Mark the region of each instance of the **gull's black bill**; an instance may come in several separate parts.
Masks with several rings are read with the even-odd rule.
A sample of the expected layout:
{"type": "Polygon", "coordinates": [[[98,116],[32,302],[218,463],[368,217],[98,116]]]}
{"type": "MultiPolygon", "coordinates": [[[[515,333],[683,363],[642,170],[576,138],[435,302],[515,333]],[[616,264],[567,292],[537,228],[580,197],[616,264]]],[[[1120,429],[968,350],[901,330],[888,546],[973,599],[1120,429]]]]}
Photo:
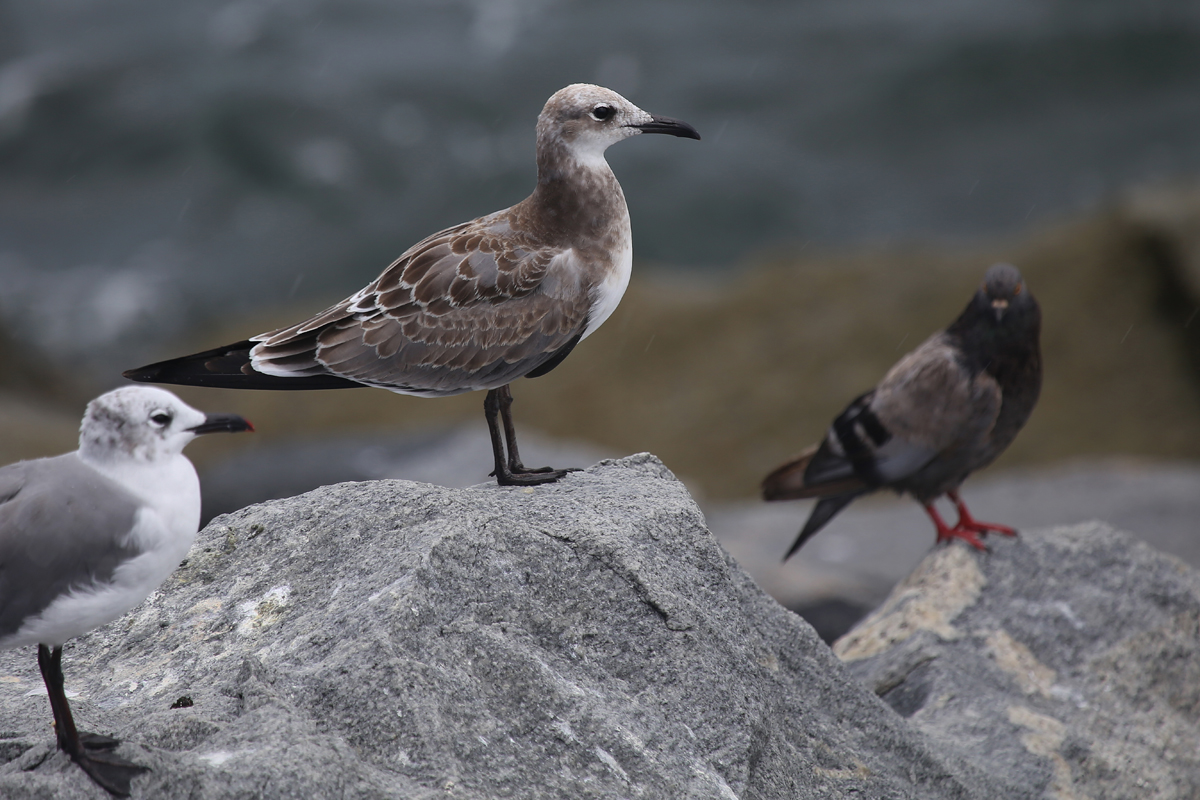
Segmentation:
{"type": "Polygon", "coordinates": [[[254,432],[254,427],[247,419],[235,414],[207,414],[205,422],[189,429],[192,433],[201,434],[220,432],[241,432],[245,431],[254,432]]]}
{"type": "Polygon", "coordinates": [[[648,123],[630,126],[640,130],[645,133],[652,133],[667,134],[685,138],[700,140],[701,136],[692,125],[679,120],[652,115],[652,121],[648,123]]]}

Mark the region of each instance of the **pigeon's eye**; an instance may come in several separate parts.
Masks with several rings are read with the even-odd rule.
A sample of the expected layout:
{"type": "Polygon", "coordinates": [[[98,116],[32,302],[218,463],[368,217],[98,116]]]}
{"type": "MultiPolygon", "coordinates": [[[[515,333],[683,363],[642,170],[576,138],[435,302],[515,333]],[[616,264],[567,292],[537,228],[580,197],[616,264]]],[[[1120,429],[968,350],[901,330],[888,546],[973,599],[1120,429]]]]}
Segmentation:
{"type": "Polygon", "coordinates": [[[154,424],[164,428],[172,422],[172,416],[168,412],[162,411],[157,411],[151,414],[150,419],[154,424]]]}
{"type": "Polygon", "coordinates": [[[595,106],[591,113],[591,116],[598,121],[604,121],[614,116],[615,110],[612,106],[605,104],[600,104],[595,106]]]}
{"type": "Polygon", "coordinates": [[[1014,292],[1014,296],[1021,294],[1023,286],[1020,284],[1018,284],[1015,289],[1014,292]]]}

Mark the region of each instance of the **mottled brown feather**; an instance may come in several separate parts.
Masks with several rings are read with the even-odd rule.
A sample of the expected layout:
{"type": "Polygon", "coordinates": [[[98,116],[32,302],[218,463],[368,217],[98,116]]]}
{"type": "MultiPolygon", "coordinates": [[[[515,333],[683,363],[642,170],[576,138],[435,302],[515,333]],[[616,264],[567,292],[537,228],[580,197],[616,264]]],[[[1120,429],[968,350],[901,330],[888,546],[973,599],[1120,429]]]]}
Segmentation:
{"type": "Polygon", "coordinates": [[[339,376],[376,385],[398,384],[406,388],[420,387],[439,393],[449,390],[448,381],[464,384],[459,391],[492,387],[478,383],[510,380],[536,367],[575,337],[586,323],[591,299],[580,290],[579,264],[570,250],[535,245],[532,234],[521,236],[519,207],[438,234],[413,247],[363,291],[306,322],[256,337],[255,358],[288,371],[319,365],[339,376]],[[500,228],[509,236],[487,235],[500,228]],[[317,329],[321,335],[302,334],[317,329]]]}

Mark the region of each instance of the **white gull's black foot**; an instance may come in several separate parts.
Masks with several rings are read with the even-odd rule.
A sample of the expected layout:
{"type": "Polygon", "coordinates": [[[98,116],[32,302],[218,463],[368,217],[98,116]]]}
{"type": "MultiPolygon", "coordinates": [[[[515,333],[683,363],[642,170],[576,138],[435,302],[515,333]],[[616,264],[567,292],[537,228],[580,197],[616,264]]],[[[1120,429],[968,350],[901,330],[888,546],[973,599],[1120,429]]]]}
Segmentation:
{"type": "Polygon", "coordinates": [[[80,766],[92,780],[111,794],[117,797],[129,797],[131,790],[131,782],[137,776],[150,771],[149,768],[136,764],[105,750],[87,752],[86,748],[77,754],[70,754],[73,761],[80,766]]]}

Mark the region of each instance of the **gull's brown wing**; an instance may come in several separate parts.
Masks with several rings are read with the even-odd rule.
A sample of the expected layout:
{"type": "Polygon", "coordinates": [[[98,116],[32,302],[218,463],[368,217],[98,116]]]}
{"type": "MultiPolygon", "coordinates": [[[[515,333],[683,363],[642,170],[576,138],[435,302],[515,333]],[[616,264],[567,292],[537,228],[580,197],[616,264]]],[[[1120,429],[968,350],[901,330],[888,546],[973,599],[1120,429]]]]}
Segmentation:
{"type": "Polygon", "coordinates": [[[505,211],[433,235],[411,248],[363,290],[307,321],[252,338],[251,360],[255,371],[281,377],[332,375],[367,385],[413,394],[444,395],[498,387],[555,362],[575,345],[586,326],[592,296],[573,251],[533,244],[532,238],[512,229],[505,211]]]}

